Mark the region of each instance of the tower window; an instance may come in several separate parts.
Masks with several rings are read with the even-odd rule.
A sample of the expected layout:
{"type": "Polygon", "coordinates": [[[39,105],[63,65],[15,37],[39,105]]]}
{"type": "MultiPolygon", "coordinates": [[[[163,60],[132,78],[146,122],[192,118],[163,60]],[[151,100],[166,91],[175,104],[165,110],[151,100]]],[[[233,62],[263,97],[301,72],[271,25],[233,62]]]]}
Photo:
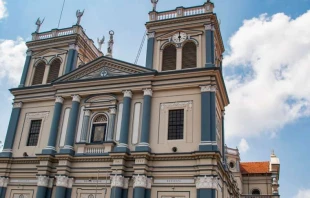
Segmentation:
{"type": "Polygon", "coordinates": [[[35,70],[33,78],[32,85],[42,84],[43,79],[44,75],[45,67],[45,63],[44,61],[40,61],[35,67],[35,70]]]}
{"type": "Polygon", "coordinates": [[[36,146],[38,141],[40,131],[41,127],[42,120],[32,120],[31,123],[29,134],[27,145],[28,146],[36,146]]]}
{"type": "Polygon", "coordinates": [[[168,140],[176,140],[183,139],[184,133],[184,109],[179,109],[177,110],[169,110],[169,114],[168,129],[168,140]]]}
{"type": "Polygon", "coordinates": [[[60,68],[61,64],[61,63],[60,59],[56,58],[57,59],[54,59],[50,66],[50,68],[48,76],[47,83],[49,83],[56,79],[57,78],[58,78],[60,68]]]}
{"type": "Polygon", "coordinates": [[[252,191],[252,195],[260,195],[260,191],[257,189],[253,189],[252,191]]]}
{"type": "Polygon", "coordinates": [[[195,43],[191,42],[187,42],[183,47],[182,52],[182,69],[193,68],[197,67],[197,48],[195,43]]]}
{"type": "Polygon", "coordinates": [[[171,45],[166,46],[163,51],[163,56],[162,67],[162,71],[176,70],[176,56],[177,52],[176,51],[176,47],[174,45],[170,44],[171,45]]]}
{"type": "Polygon", "coordinates": [[[104,142],[106,134],[107,128],[107,117],[103,114],[99,114],[101,115],[98,115],[94,118],[92,126],[91,143],[97,143],[104,142]]]}

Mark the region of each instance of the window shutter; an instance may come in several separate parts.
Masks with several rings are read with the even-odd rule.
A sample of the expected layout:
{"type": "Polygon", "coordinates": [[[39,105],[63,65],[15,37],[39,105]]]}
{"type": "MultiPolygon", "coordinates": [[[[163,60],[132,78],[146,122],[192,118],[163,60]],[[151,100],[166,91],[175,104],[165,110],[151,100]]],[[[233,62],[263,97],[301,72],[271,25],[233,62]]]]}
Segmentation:
{"type": "Polygon", "coordinates": [[[196,68],[197,66],[197,49],[196,44],[192,42],[188,42],[183,46],[182,53],[182,69],[192,68],[196,68]]]}
{"type": "Polygon", "coordinates": [[[60,68],[61,62],[58,58],[54,60],[53,59],[52,65],[51,63],[50,68],[48,76],[47,83],[49,83],[56,79],[57,78],[58,78],[60,68]]]}
{"type": "Polygon", "coordinates": [[[176,47],[174,45],[170,44],[171,45],[166,46],[163,51],[163,56],[162,67],[162,71],[175,70],[176,70],[176,47]]]}
{"type": "Polygon", "coordinates": [[[32,85],[42,84],[43,79],[44,75],[45,67],[45,62],[42,61],[35,66],[35,71],[32,83],[32,85]]]}

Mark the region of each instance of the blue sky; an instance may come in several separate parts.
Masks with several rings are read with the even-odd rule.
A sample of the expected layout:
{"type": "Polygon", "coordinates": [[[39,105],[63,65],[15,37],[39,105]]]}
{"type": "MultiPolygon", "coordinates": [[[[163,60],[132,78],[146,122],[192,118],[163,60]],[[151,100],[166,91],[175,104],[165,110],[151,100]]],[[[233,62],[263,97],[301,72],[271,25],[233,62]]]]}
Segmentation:
{"type": "MultiPolygon", "coordinates": [[[[240,148],[242,161],[267,161],[273,148],[281,162],[280,191],[283,198],[310,198],[310,172],[308,168],[310,164],[308,143],[310,139],[310,82],[306,74],[310,71],[310,31],[310,0],[215,0],[215,11],[221,22],[221,32],[226,49],[224,63],[224,73],[231,102],[226,115],[226,129],[228,146],[240,148]]],[[[48,31],[57,27],[63,0],[29,0],[7,1],[3,7],[3,0],[0,0],[0,93],[1,115],[0,136],[4,139],[11,109],[11,96],[7,89],[18,84],[23,65],[25,48],[24,42],[30,40],[31,33],[35,31],[35,22],[38,17],[45,18],[41,31],[48,31]]],[[[81,23],[89,37],[96,41],[97,37],[108,36],[108,30],[115,30],[115,53],[113,57],[134,63],[145,29],[144,23],[148,20],[148,12],[152,9],[149,0],[94,0],[90,1],[76,0],[66,0],[63,16],[59,28],[70,27],[76,22],[75,13],[77,9],[86,9],[81,23]]],[[[158,11],[173,9],[178,6],[192,6],[204,4],[205,0],[159,0],[158,11]]],[[[139,65],[144,65],[145,59],[145,45],[139,60],[139,65]]]]}

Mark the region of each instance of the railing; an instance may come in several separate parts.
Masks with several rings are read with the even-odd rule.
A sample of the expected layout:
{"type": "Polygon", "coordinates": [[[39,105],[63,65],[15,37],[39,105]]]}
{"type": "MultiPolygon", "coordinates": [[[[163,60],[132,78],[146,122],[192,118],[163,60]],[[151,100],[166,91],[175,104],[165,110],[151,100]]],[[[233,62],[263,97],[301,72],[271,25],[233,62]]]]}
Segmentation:
{"type": "Polygon", "coordinates": [[[164,20],[169,19],[178,18],[176,17],[190,16],[202,14],[212,12],[214,7],[212,3],[205,3],[204,5],[200,6],[187,8],[181,7],[179,7],[174,10],[162,12],[155,12],[157,11],[150,12],[149,17],[150,15],[150,21],[164,20]]]}
{"type": "Polygon", "coordinates": [[[37,40],[41,40],[48,39],[56,37],[64,36],[76,34],[79,34],[93,51],[99,56],[101,56],[101,52],[98,50],[94,44],[93,40],[90,39],[85,33],[82,27],[80,26],[74,26],[70,28],[58,29],[54,29],[48,32],[37,33],[33,33],[32,38],[33,41],[37,40]]]}
{"type": "Polygon", "coordinates": [[[84,155],[96,155],[105,154],[111,152],[113,148],[114,144],[113,142],[104,142],[106,143],[98,144],[93,144],[79,143],[75,144],[77,145],[77,154],[84,155]]]}
{"type": "Polygon", "coordinates": [[[278,196],[276,195],[241,195],[241,198],[278,198],[278,196]]]}

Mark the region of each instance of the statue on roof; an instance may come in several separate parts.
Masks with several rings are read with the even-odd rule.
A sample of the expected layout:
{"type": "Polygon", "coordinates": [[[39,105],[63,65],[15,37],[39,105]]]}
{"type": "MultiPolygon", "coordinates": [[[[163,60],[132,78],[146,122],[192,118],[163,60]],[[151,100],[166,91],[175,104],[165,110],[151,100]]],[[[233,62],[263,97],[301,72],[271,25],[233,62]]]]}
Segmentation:
{"type": "Polygon", "coordinates": [[[98,38],[97,37],[98,47],[99,51],[101,51],[102,46],[104,43],[105,39],[104,35],[101,40],[98,38]]]}
{"type": "Polygon", "coordinates": [[[76,25],[80,25],[80,22],[82,17],[84,13],[84,9],[82,13],[80,10],[77,10],[76,13],[77,21],[76,25]]]}
{"type": "Polygon", "coordinates": [[[113,35],[114,37],[114,31],[112,30],[109,31],[110,37],[110,41],[109,39],[108,46],[107,55],[108,57],[112,57],[113,51],[114,40],[113,35]]]}
{"type": "Polygon", "coordinates": [[[35,24],[37,25],[37,26],[36,32],[38,33],[40,29],[40,28],[43,23],[45,19],[45,17],[41,22],[40,18],[38,18],[35,24]]]}
{"type": "Polygon", "coordinates": [[[156,11],[156,7],[159,0],[151,0],[151,2],[153,5],[153,11],[156,11]]]}

